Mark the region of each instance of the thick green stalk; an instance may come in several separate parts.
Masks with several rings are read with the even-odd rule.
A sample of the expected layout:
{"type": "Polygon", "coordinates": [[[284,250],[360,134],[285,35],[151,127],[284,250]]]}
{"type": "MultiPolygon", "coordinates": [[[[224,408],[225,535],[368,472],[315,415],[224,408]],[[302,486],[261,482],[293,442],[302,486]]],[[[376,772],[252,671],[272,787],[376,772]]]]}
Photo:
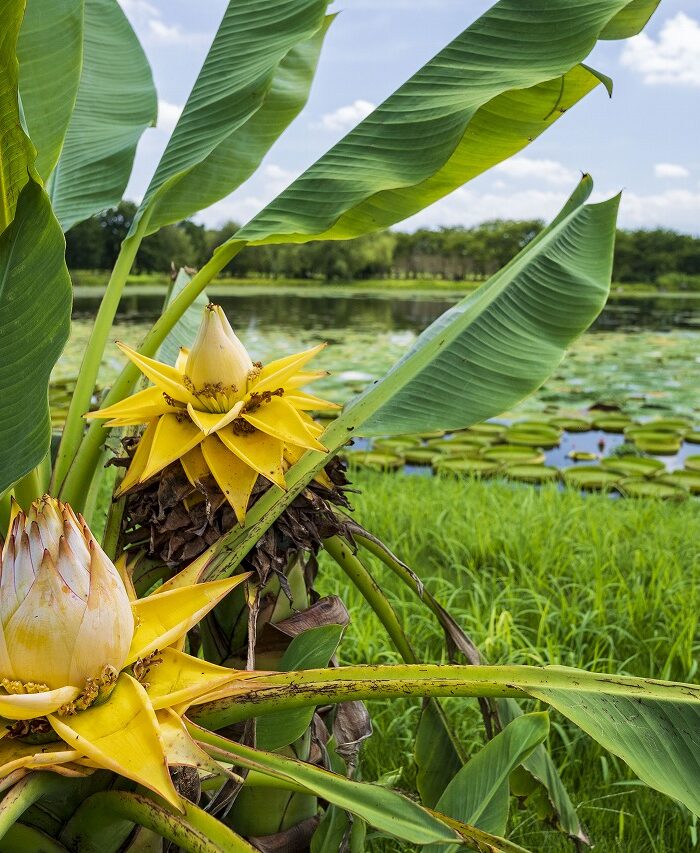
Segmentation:
{"type": "MultiPolygon", "coordinates": [[[[210,261],[196,274],[178,296],[163,313],[146,336],[139,350],[144,355],[153,356],[181,316],[221,269],[243,248],[243,243],[230,247],[217,250],[210,261]]],[[[89,428],[82,441],[58,493],[65,500],[80,509],[99,460],[100,450],[106,434],[101,423],[95,421],[89,428]]],[[[110,405],[123,399],[132,392],[140,376],[139,369],[130,363],[125,366],[104,400],[104,405],[110,405]]]]}
{"type": "Polygon", "coordinates": [[[88,411],[97,380],[99,369],[111,327],[113,323],[126,282],[141,242],[141,237],[138,233],[124,240],[101,302],[83,358],[69,407],[55,464],[52,483],[52,492],[59,492],[80,444],[84,427],[83,415],[88,411]]]}
{"type": "Polygon", "coordinates": [[[28,510],[32,502],[41,496],[46,490],[46,486],[44,480],[44,472],[43,463],[39,463],[41,464],[30,471],[16,483],[13,490],[15,499],[24,510],[28,510]]]}
{"type": "Polygon", "coordinates": [[[259,679],[249,679],[234,695],[192,708],[188,715],[195,723],[208,729],[216,729],[251,718],[274,712],[322,704],[332,704],[359,699],[405,698],[451,696],[474,697],[527,697],[526,686],[542,682],[544,671],[537,668],[520,666],[498,667],[431,665],[392,665],[358,666],[298,671],[271,675],[261,675],[259,679]]]}
{"type": "Polygon", "coordinates": [[[182,850],[199,853],[256,853],[254,848],[224,824],[186,800],[182,801],[186,814],[182,817],[167,810],[149,797],[124,791],[111,790],[93,794],[79,807],[62,832],[62,839],[71,850],[79,850],[83,853],[103,853],[105,834],[113,826],[125,821],[145,827],[170,841],[182,850]]]}
{"type": "Polygon", "coordinates": [[[0,803],[0,839],[4,837],[7,832],[19,819],[24,812],[45,794],[58,792],[65,784],[60,776],[49,773],[43,773],[35,772],[23,778],[8,791],[4,794],[0,803]]]}
{"type": "Polygon", "coordinates": [[[371,574],[352,551],[349,544],[338,536],[334,536],[323,541],[323,546],[326,551],[334,560],[356,587],[377,616],[389,635],[405,663],[414,664],[419,662],[395,612],[371,574]]]}

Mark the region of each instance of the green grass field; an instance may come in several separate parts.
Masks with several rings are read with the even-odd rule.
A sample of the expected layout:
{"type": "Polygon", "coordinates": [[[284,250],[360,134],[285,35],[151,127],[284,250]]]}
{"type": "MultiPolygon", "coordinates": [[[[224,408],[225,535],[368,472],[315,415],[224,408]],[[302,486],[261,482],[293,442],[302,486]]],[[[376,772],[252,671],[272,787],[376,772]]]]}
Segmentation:
{"type": "MultiPolygon", "coordinates": [[[[700,537],[700,511],[696,500],[674,505],[650,500],[614,501],[603,495],[582,496],[548,487],[541,490],[499,483],[358,472],[353,477],[362,491],[354,497],[357,520],[387,543],[417,572],[493,663],[562,664],[594,670],[688,681],[697,680],[700,537]]],[[[680,853],[694,849],[695,824],[687,810],[637,782],[622,763],[554,713],[550,747],[581,818],[598,850],[631,853],[680,853]]],[[[363,750],[363,778],[374,779],[391,770],[400,771],[398,786],[410,793],[413,785],[412,736],[418,718],[419,702],[372,702],[375,733],[363,750]]],[[[343,596],[353,619],[340,650],[341,662],[399,662],[378,621],[339,570],[326,557],[319,576],[319,591],[343,596]]],[[[419,655],[430,661],[442,661],[441,633],[428,612],[379,563],[371,563],[376,577],[401,615],[419,655]]],[[[512,838],[532,851],[568,851],[572,845],[541,826],[526,812],[517,813],[512,838]]],[[[477,747],[481,739],[478,714],[469,700],[449,700],[445,705],[465,744],[477,747]]],[[[381,841],[373,849],[392,852],[412,849],[391,841],[381,841]]]]}

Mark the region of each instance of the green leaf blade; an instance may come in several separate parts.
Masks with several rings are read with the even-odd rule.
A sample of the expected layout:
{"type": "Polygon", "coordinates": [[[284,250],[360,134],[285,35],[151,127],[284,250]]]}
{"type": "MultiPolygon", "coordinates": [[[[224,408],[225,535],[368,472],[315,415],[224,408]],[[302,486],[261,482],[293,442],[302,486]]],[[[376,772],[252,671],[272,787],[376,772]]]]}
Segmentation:
{"type": "Polygon", "coordinates": [[[31,0],[27,3],[17,48],[20,67],[19,84],[24,116],[30,137],[37,151],[36,168],[43,180],[47,179],[58,160],[74,107],[82,68],[83,40],[83,0],[68,0],[58,3],[53,0],[31,0]]]}
{"type": "Polygon", "coordinates": [[[273,143],[301,110],[306,103],[325,35],[334,16],[324,16],[329,0],[282,0],[274,4],[253,0],[238,0],[229,4],[203,67],[146,193],[132,230],[142,229],[144,234],[152,233],[163,225],[180,220],[224,197],[251,175],[273,143]]]}
{"type": "Polygon", "coordinates": [[[38,465],[48,452],[50,440],[50,420],[48,400],[48,386],[50,373],[67,340],[70,326],[72,287],[64,258],[65,244],[60,227],[52,212],[46,192],[32,180],[22,190],[13,222],[0,236],[0,396],[3,402],[0,412],[0,492],[38,465]]]}
{"type": "Polygon", "coordinates": [[[117,0],[85,0],[83,67],[75,104],[60,158],[48,186],[55,212],[64,230],[98,212],[119,203],[130,175],[137,144],[144,130],[156,122],[157,102],[150,67],[139,41],[117,0]]]}

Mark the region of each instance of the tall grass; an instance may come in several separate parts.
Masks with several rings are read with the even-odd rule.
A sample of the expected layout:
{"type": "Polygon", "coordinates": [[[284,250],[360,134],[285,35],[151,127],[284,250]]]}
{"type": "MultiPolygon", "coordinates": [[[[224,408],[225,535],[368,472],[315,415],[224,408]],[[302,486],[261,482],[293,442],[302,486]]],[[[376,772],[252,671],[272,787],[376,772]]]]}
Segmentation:
{"type": "MultiPolygon", "coordinates": [[[[602,495],[582,496],[574,492],[443,478],[357,473],[355,479],[362,492],[354,498],[357,520],[391,546],[417,572],[493,663],[562,664],[593,670],[693,681],[697,670],[700,549],[700,507],[696,501],[670,505],[650,500],[614,500],[602,495]]],[[[680,853],[694,849],[695,823],[685,809],[637,782],[624,765],[555,713],[550,748],[582,818],[599,850],[632,853],[680,853]]],[[[419,704],[392,702],[372,703],[375,734],[364,747],[364,778],[375,779],[392,770],[398,771],[398,785],[410,792],[415,784],[411,753],[419,704]]],[[[347,603],[353,618],[340,651],[342,662],[398,661],[374,615],[329,560],[324,560],[318,586],[323,593],[338,593],[347,603]]],[[[433,661],[443,660],[441,633],[430,616],[410,592],[374,560],[372,569],[401,616],[420,656],[433,661]]],[[[518,813],[513,838],[532,851],[566,851],[572,846],[523,812],[518,813]]],[[[452,700],[445,705],[464,743],[472,749],[482,741],[479,719],[472,702],[452,700]]],[[[378,842],[375,849],[389,851],[412,849],[392,842],[378,842]]]]}

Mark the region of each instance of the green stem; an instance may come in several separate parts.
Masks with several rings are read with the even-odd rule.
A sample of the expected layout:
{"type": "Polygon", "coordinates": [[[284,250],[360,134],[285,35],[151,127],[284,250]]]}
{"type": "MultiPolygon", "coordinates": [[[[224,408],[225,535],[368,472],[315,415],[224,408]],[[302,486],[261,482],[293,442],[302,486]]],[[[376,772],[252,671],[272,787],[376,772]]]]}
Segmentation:
{"type": "Polygon", "coordinates": [[[330,704],[359,699],[374,699],[452,696],[471,697],[489,696],[522,698],[527,696],[526,688],[529,683],[542,683],[543,671],[537,668],[517,666],[501,667],[430,665],[390,665],[356,666],[299,671],[266,675],[245,682],[246,690],[238,689],[234,695],[195,707],[189,713],[190,719],[208,729],[215,729],[265,714],[322,704],[330,704]]]}
{"type": "Polygon", "coordinates": [[[13,491],[16,500],[25,511],[28,510],[32,502],[41,496],[45,491],[42,473],[42,466],[41,464],[30,471],[15,484],[13,491]]]}
{"type": "Polygon", "coordinates": [[[36,851],[36,853],[69,853],[65,847],[45,833],[34,827],[18,823],[15,823],[0,841],[0,853],[18,853],[18,851],[36,851]]]}
{"type": "Polygon", "coordinates": [[[61,777],[46,773],[33,773],[23,778],[5,794],[0,802],[0,839],[4,837],[8,831],[19,819],[24,812],[45,794],[51,792],[56,792],[63,787],[61,777]]]}
{"type": "Polygon", "coordinates": [[[134,823],[151,830],[183,850],[200,853],[255,853],[255,849],[221,822],[186,800],[182,800],[185,816],[174,814],[148,797],[129,792],[112,790],[94,794],[79,807],[64,829],[62,837],[69,849],[78,849],[83,853],[104,853],[104,835],[113,826],[122,822],[134,823]]]}
{"type": "MultiPolygon", "coordinates": [[[[191,280],[156,322],[145,338],[139,350],[144,355],[153,356],[182,315],[213,278],[243,247],[243,243],[218,249],[212,258],[191,280]]],[[[99,460],[100,448],[104,442],[106,433],[101,423],[95,422],[89,428],[80,445],[58,494],[78,510],[82,507],[85,493],[99,460]]],[[[131,393],[141,375],[138,368],[130,362],[124,368],[106,396],[103,405],[111,405],[123,399],[131,393]]]]}
{"type": "Polygon", "coordinates": [[[117,552],[122,524],[122,520],[126,499],[125,497],[121,497],[115,501],[112,501],[109,506],[106,524],[103,536],[102,545],[104,552],[114,561],[119,555],[117,552]]]}
{"type": "Polygon", "coordinates": [[[409,641],[393,608],[370,573],[355,554],[353,554],[349,544],[338,536],[334,536],[323,541],[323,547],[357,588],[381,622],[405,662],[411,664],[419,663],[418,659],[409,641]]]}
{"type": "Polygon", "coordinates": [[[74,391],[71,399],[55,464],[51,491],[60,493],[63,483],[80,444],[84,425],[83,416],[89,410],[91,398],[95,388],[102,359],[107,341],[125,285],[141,241],[141,237],[138,233],[124,240],[101,302],[83,358],[74,391]]]}

